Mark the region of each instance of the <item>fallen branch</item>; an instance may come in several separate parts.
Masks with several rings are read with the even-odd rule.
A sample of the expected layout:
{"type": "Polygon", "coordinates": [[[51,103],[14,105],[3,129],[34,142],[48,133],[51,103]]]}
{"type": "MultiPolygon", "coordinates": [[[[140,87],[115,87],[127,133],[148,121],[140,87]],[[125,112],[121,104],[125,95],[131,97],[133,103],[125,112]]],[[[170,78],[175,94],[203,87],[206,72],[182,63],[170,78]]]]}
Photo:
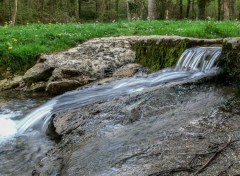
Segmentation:
{"type": "Polygon", "coordinates": [[[131,159],[138,156],[146,154],[146,151],[150,148],[148,148],[143,151],[132,155],[124,158],[117,162],[112,165],[111,167],[115,167],[117,165],[121,165],[131,159]]]}
{"type": "Polygon", "coordinates": [[[211,162],[221,153],[228,147],[232,144],[239,141],[240,140],[232,140],[231,136],[229,136],[228,142],[224,144],[220,149],[213,151],[212,151],[205,153],[201,153],[195,154],[195,155],[192,160],[187,164],[189,165],[185,167],[181,167],[170,169],[157,172],[154,173],[147,176],[165,176],[170,175],[174,173],[181,172],[195,172],[194,175],[195,176],[199,174],[204,171],[205,168],[208,167],[211,162]],[[195,159],[196,161],[197,156],[201,156],[201,155],[205,156],[210,154],[214,154],[213,155],[204,165],[200,165],[194,164],[195,159]],[[197,170],[196,172],[196,168],[200,168],[197,170]]]}
{"type": "Polygon", "coordinates": [[[170,175],[174,173],[181,172],[193,172],[195,169],[192,167],[180,167],[172,169],[171,169],[157,172],[149,175],[147,176],[166,176],[170,175]]]}
{"type": "Polygon", "coordinates": [[[229,137],[228,142],[221,148],[215,152],[213,156],[199,169],[194,173],[194,176],[198,175],[200,173],[207,167],[208,167],[211,162],[223,151],[231,144],[232,144],[232,140],[230,136],[229,137]]]}

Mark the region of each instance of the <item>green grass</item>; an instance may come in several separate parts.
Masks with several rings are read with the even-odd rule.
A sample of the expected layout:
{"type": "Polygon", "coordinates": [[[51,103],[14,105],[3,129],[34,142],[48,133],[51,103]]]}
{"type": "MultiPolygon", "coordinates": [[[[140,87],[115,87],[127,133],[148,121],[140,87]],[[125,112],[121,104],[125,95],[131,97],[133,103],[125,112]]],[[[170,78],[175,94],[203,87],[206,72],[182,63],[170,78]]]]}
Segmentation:
{"type": "Polygon", "coordinates": [[[64,50],[75,46],[79,43],[83,42],[91,38],[100,37],[131,35],[175,35],[191,37],[206,38],[211,38],[234,37],[240,36],[240,23],[236,21],[217,22],[213,21],[141,21],[129,22],[121,21],[123,22],[109,23],[91,23],[79,24],[75,23],[65,24],[32,24],[23,26],[7,27],[0,26],[0,70],[2,74],[9,67],[13,73],[22,73],[36,62],[37,56],[41,53],[47,53],[64,50]]]}

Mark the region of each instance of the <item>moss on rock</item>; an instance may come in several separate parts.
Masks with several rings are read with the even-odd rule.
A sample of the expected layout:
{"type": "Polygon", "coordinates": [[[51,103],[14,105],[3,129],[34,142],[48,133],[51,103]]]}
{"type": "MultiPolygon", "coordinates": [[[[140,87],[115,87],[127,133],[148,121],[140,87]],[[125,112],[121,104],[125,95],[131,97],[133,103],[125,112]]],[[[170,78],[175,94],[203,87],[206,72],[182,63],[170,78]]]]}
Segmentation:
{"type": "Polygon", "coordinates": [[[223,42],[221,60],[220,65],[223,69],[224,70],[224,74],[227,78],[230,81],[239,82],[240,80],[240,44],[238,45],[235,44],[240,42],[240,39],[230,40],[231,39],[227,40],[226,40],[223,42]]]}
{"type": "Polygon", "coordinates": [[[160,41],[155,39],[150,39],[146,41],[139,41],[134,44],[133,47],[136,53],[136,61],[144,66],[148,67],[151,71],[155,71],[159,70],[163,68],[170,67],[176,64],[179,58],[186,48],[190,47],[191,45],[190,41],[188,39],[180,40],[164,40],[164,39],[160,41]]]}

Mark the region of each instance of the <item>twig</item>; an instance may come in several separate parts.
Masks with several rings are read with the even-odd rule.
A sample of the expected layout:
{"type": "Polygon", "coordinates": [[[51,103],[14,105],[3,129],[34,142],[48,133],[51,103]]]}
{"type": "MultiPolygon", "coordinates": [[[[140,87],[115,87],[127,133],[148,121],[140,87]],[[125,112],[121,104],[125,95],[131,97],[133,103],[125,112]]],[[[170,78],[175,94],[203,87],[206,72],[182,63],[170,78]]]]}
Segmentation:
{"type": "Polygon", "coordinates": [[[140,155],[146,154],[143,152],[139,152],[141,153],[137,153],[135,154],[122,159],[119,161],[113,164],[112,167],[115,167],[117,165],[122,164],[131,159],[140,155]]]}
{"type": "Polygon", "coordinates": [[[117,162],[112,165],[112,167],[115,167],[117,165],[122,164],[135,157],[137,157],[137,156],[146,154],[146,151],[150,148],[148,148],[143,151],[132,155],[124,158],[117,162]]]}
{"type": "Polygon", "coordinates": [[[171,169],[158,172],[148,175],[149,176],[161,176],[173,174],[173,173],[185,171],[186,172],[190,172],[194,171],[194,168],[190,167],[180,167],[172,169],[171,169]]]}
{"type": "Polygon", "coordinates": [[[217,151],[216,151],[212,157],[199,169],[194,173],[194,176],[195,176],[202,172],[215,158],[223,151],[232,143],[232,139],[230,135],[228,141],[222,148],[221,148],[217,151]]]}

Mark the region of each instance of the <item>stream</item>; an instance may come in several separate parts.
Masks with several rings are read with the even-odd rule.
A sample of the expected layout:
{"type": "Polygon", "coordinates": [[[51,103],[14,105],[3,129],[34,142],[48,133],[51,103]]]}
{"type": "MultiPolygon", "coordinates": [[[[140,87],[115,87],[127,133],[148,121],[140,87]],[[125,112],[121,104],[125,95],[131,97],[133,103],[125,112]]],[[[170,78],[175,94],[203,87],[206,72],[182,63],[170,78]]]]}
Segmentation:
{"type": "MultiPolygon", "coordinates": [[[[228,97],[225,91],[214,86],[208,86],[200,88],[177,88],[179,83],[195,81],[199,79],[218,74],[220,70],[216,65],[221,52],[221,48],[213,47],[208,48],[194,48],[186,50],[182,55],[176,67],[172,68],[167,68],[155,73],[148,75],[139,75],[131,78],[127,78],[110,82],[99,86],[94,86],[69,92],[51,99],[45,96],[37,95],[0,94],[0,147],[0,175],[26,175],[37,174],[35,168],[38,163],[41,167],[40,170],[51,175],[56,175],[61,172],[65,175],[72,175],[76,174],[89,175],[117,175],[123,173],[126,175],[131,175],[128,164],[122,168],[118,166],[126,163],[116,162],[121,158],[123,154],[127,156],[131,153],[140,153],[144,159],[148,152],[153,153],[158,151],[154,149],[143,149],[151,142],[154,146],[154,141],[158,141],[159,136],[166,137],[163,133],[175,129],[179,130],[186,122],[193,123],[196,118],[205,116],[207,114],[212,114],[218,105],[225,102],[221,95],[228,97]],[[62,170],[62,165],[57,167],[54,163],[48,165],[52,158],[59,160],[49,154],[50,161],[40,164],[45,153],[53,149],[56,144],[48,139],[45,134],[49,123],[55,115],[58,117],[54,122],[57,130],[59,134],[70,135],[69,139],[75,140],[74,148],[75,154],[67,156],[62,152],[66,149],[73,150],[72,146],[68,147],[62,140],[60,144],[66,148],[52,150],[58,155],[62,154],[61,158],[67,158],[68,162],[64,164],[65,168],[62,170]],[[140,117],[133,115],[129,121],[122,119],[123,115],[119,111],[127,108],[131,101],[131,95],[135,100],[138,94],[144,101],[148,98],[144,97],[147,91],[155,88],[157,91],[147,94],[152,110],[147,110],[149,119],[144,119],[136,123],[132,122],[138,121],[140,117]],[[65,131],[71,131],[78,130],[77,124],[81,123],[82,116],[90,121],[84,122],[82,128],[91,134],[89,139],[76,139],[76,135],[65,131]],[[93,110],[87,109],[92,105],[96,109],[100,108],[101,119],[94,119],[95,115],[89,115],[93,110]],[[129,129],[126,125],[130,122],[133,124],[129,129]],[[77,113],[82,108],[82,115],[77,113]],[[155,114],[160,114],[161,121],[155,114]],[[104,102],[103,105],[98,105],[98,102],[104,102]],[[96,140],[91,136],[99,136],[96,140]],[[158,99],[149,99],[152,97],[158,97],[158,99]],[[80,150],[75,146],[80,146],[80,150]],[[108,120],[114,117],[114,120],[108,120]],[[109,162],[113,164],[110,167],[109,162]],[[133,141],[132,136],[135,136],[133,141]]],[[[141,118],[145,115],[142,112],[141,118]]]]}
{"type": "Polygon", "coordinates": [[[53,145],[53,142],[49,141],[46,136],[36,131],[34,131],[25,135],[16,135],[16,126],[26,115],[49,99],[51,97],[41,94],[19,94],[19,92],[5,92],[0,94],[0,125],[1,123],[0,132],[0,176],[9,175],[18,175],[17,173],[24,175],[31,175],[32,169],[37,159],[49,150],[49,147],[53,145]]]}

